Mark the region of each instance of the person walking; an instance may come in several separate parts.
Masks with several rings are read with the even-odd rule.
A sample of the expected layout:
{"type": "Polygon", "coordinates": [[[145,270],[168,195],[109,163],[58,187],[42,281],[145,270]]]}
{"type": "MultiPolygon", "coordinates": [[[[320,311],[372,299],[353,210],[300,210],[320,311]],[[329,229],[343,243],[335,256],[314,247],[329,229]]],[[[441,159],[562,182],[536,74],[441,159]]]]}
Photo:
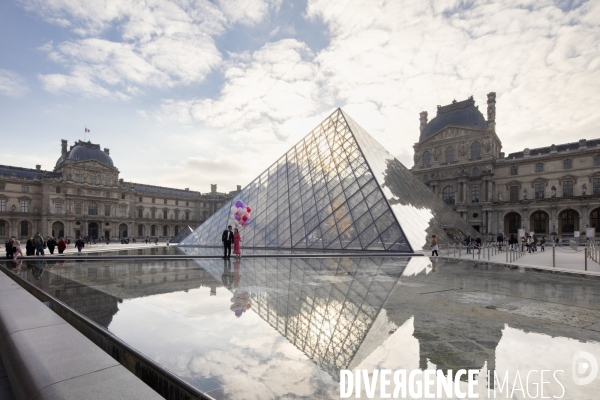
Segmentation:
{"type": "Polygon", "coordinates": [[[504,238],[502,233],[500,233],[497,237],[497,241],[498,251],[501,252],[502,252],[502,245],[504,241],[504,238]]]}
{"type": "Polygon", "coordinates": [[[16,260],[19,254],[22,258],[23,257],[23,253],[22,253],[20,241],[16,240],[14,243],[13,250],[13,260],[17,261],[16,260]]]}
{"type": "Polygon", "coordinates": [[[13,254],[15,247],[15,243],[13,238],[10,238],[6,241],[5,246],[6,254],[6,258],[9,259],[13,258],[13,254]]]}
{"type": "Polygon", "coordinates": [[[33,243],[33,238],[30,236],[27,241],[26,244],[26,254],[27,256],[31,256],[34,255],[35,251],[35,247],[33,243]]]}
{"type": "Polygon", "coordinates": [[[44,249],[46,246],[46,244],[44,240],[39,231],[38,231],[34,237],[33,240],[33,244],[35,248],[35,254],[36,256],[40,255],[44,255],[44,249]]]}
{"type": "Polygon", "coordinates": [[[468,235],[465,240],[467,252],[467,254],[470,254],[471,250],[472,238],[468,235]]]}
{"type": "Polygon", "coordinates": [[[439,248],[436,235],[432,235],[431,247],[432,249],[432,256],[438,256],[438,252],[439,248]]]}
{"type": "Polygon", "coordinates": [[[540,246],[541,252],[544,252],[545,250],[545,245],[546,241],[544,236],[543,235],[540,241],[540,246]]]}
{"type": "Polygon", "coordinates": [[[228,230],[223,231],[222,236],[222,241],[224,248],[224,254],[223,259],[229,259],[231,254],[231,245],[233,241],[233,236],[232,227],[230,224],[227,229],[228,230]]]}
{"type": "Polygon", "coordinates": [[[47,246],[50,253],[50,254],[54,254],[54,250],[57,245],[57,243],[54,237],[50,237],[47,242],[47,246]]]}
{"type": "Polygon", "coordinates": [[[67,244],[64,240],[63,238],[59,238],[59,242],[57,243],[58,253],[62,255],[67,246],[67,244]]]}
{"type": "Polygon", "coordinates": [[[82,249],[84,248],[85,244],[84,239],[83,241],[80,235],[75,242],[75,246],[78,250],[79,255],[80,254],[82,253],[82,249]]]}
{"type": "Polygon", "coordinates": [[[241,250],[240,246],[241,240],[241,236],[239,232],[238,228],[235,228],[233,238],[233,253],[235,258],[241,258],[241,250]]]}
{"type": "Polygon", "coordinates": [[[476,236],[475,242],[475,246],[478,250],[478,254],[480,254],[481,253],[482,241],[480,237],[478,236],[476,236]]]}

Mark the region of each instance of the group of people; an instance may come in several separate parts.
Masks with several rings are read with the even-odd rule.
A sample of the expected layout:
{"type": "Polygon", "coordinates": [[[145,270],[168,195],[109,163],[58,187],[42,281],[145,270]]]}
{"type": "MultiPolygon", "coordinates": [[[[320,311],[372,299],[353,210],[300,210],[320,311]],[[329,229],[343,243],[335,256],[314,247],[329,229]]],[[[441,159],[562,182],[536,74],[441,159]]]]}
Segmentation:
{"type": "Polygon", "coordinates": [[[233,243],[233,253],[235,258],[241,258],[241,250],[240,246],[242,238],[237,227],[233,232],[231,224],[226,230],[222,232],[222,241],[224,250],[224,254],[223,259],[229,259],[231,254],[231,247],[233,243]]]}
{"type": "MultiPolygon", "coordinates": [[[[529,253],[537,252],[538,240],[536,236],[526,235],[524,237],[518,238],[512,233],[508,241],[508,245],[514,250],[525,251],[525,247],[529,253]]],[[[543,235],[539,241],[540,249],[543,253],[545,250],[546,239],[543,235]]]]}
{"type": "Polygon", "coordinates": [[[481,238],[477,235],[474,240],[469,234],[465,239],[466,248],[467,250],[467,254],[470,254],[472,250],[478,250],[478,254],[481,252],[482,242],[481,238]]]}
{"type": "MultiPolygon", "coordinates": [[[[29,237],[25,245],[25,256],[44,256],[46,248],[52,255],[56,249],[59,254],[63,254],[70,242],[61,237],[57,240],[51,236],[46,240],[43,237],[38,231],[33,237],[29,237]]],[[[14,238],[9,238],[5,244],[6,258],[16,260],[18,256],[24,256],[20,241],[14,238]]],[[[80,253],[85,244],[86,243],[79,237],[75,245],[80,253]]]]}

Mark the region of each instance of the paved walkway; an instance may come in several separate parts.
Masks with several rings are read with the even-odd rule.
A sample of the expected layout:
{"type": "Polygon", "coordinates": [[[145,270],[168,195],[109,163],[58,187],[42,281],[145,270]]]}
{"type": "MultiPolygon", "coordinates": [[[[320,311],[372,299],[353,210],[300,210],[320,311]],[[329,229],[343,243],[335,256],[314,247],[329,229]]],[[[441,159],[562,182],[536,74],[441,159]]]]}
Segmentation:
{"type": "MultiPolygon", "coordinates": [[[[523,255],[515,260],[507,262],[506,253],[502,252],[495,254],[489,248],[489,261],[499,263],[531,267],[553,268],[553,264],[552,260],[553,254],[552,247],[546,247],[545,252],[539,251],[532,253],[522,253],[523,255]]],[[[564,270],[585,272],[585,268],[584,247],[579,247],[577,251],[567,246],[560,246],[555,248],[555,268],[564,270]]],[[[449,253],[444,245],[443,249],[439,251],[439,255],[444,257],[459,258],[459,254],[458,250],[450,249],[449,253]]],[[[600,273],[600,265],[596,262],[588,258],[587,263],[587,268],[588,272],[600,273]]],[[[488,248],[481,249],[481,255],[475,251],[474,260],[488,260],[488,248]]],[[[473,253],[467,255],[464,248],[461,251],[460,259],[473,259],[473,253]]],[[[430,252],[426,252],[425,255],[430,255],[430,252]]]]}
{"type": "MultiPolygon", "coordinates": [[[[107,245],[106,243],[90,244],[91,245],[86,244],[81,253],[89,253],[109,251],[130,250],[148,248],[166,247],[166,242],[162,241],[164,242],[159,242],[157,246],[154,243],[148,244],[141,242],[125,244],[115,243],[111,243],[107,245]]],[[[77,249],[74,246],[73,241],[67,248],[63,254],[73,254],[77,253],[77,249]]],[[[50,255],[49,250],[45,248],[45,254],[46,256],[50,255]]],[[[170,246],[176,247],[178,244],[170,244],[170,246]]],[[[57,256],[58,252],[55,248],[54,254],[57,256]]],[[[22,243],[22,249],[24,253],[24,247],[22,243]]]]}

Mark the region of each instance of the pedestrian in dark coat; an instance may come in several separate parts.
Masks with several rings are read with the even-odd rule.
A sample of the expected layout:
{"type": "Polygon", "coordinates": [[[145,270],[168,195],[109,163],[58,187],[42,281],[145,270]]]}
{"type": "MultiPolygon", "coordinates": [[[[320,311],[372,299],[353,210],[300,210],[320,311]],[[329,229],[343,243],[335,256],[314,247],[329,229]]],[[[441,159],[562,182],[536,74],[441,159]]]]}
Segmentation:
{"type": "Polygon", "coordinates": [[[47,241],[46,243],[49,250],[50,254],[54,254],[54,250],[57,245],[57,243],[54,237],[50,237],[47,241]]]}
{"type": "Polygon", "coordinates": [[[35,247],[33,243],[33,238],[30,236],[26,243],[26,255],[29,256],[34,255],[35,249],[35,247]]]}
{"type": "Polygon", "coordinates": [[[64,250],[66,249],[67,245],[63,238],[60,238],[58,243],[57,245],[59,254],[63,254],[64,250]]]}

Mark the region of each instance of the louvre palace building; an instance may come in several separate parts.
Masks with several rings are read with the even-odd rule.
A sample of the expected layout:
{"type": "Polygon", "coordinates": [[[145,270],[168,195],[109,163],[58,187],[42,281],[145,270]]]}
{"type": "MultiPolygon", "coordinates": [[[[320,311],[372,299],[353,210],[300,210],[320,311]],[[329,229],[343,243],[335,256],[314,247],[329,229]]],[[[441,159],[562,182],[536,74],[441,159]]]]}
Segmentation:
{"type": "Polygon", "coordinates": [[[103,237],[112,239],[135,237],[139,239],[158,237],[164,239],[174,237],[188,225],[192,230],[207,219],[238,192],[222,193],[217,192],[217,185],[212,185],[208,193],[128,182],[119,178],[120,171],[114,166],[108,147],[102,150],[98,144],[80,141],[69,147],[66,140],[62,140],[60,157],[52,171],[43,170],[39,164],[33,169],[0,165],[0,238],[16,237],[24,240],[38,231],[47,236],[75,238],[80,235],[98,239],[103,237]]]}
{"type": "Polygon", "coordinates": [[[484,236],[515,233],[520,229],[548,238],[572,239],[579,230],[584,238],[587,228],[598,228],[600,224],[600,139],[587,140],[529,149],[506,155],[502,150],[502,143],[495,129],[496,109],[496,93],[487,94],[487,119],[482,115],[472,98],[437,107],[437,115],[429,121],[427,111],[420,113],[420,139],[414,146],[414,166],[410,169],[418,178],[484,236]]]}

